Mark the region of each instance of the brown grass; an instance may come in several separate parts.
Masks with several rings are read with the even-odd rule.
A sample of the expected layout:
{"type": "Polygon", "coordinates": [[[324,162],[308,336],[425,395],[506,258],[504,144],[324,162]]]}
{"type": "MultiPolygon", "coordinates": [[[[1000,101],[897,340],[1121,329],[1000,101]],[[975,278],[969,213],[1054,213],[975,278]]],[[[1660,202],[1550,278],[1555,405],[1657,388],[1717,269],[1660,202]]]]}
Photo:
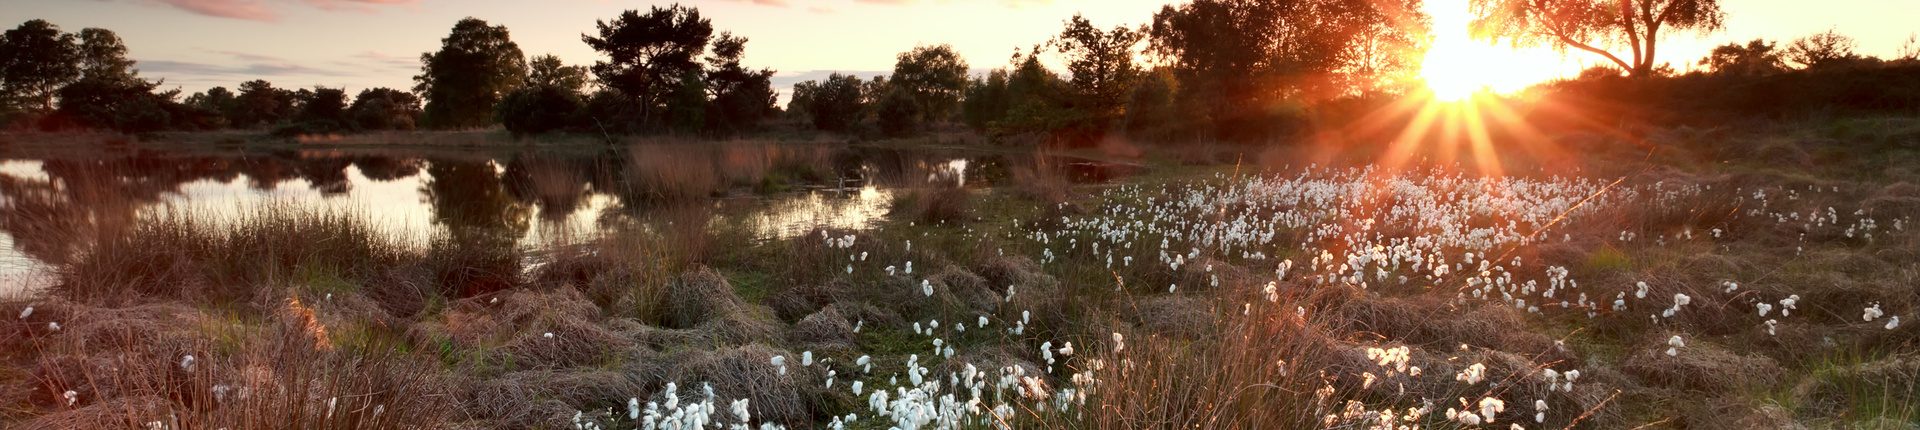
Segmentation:
{"type": "Polygon", "coordinates": [[[236,325],[194,310],[164,304],[118,309],[49,303],[47,316],[67,320],[66,329],[35,336],[24,349],[7,355],[30,354],[35,362],[29,400],[39,412],[18,423],[21,428],[70,428],[139,427],[156,420],[175,428],[263,429],[268,428],[381,428],[421,422],[445,422],[453,413],[435,367],[417,357],[379,343],[339,345],[321,341],[320,323],[295,306],[279,313],[255,336],[238,335],[236,325]],[[69,406],[63,393],[75,391],[75,401],[69,406]],[[196,357],[191,366],[181,365],[187,354],[196,357]]]}

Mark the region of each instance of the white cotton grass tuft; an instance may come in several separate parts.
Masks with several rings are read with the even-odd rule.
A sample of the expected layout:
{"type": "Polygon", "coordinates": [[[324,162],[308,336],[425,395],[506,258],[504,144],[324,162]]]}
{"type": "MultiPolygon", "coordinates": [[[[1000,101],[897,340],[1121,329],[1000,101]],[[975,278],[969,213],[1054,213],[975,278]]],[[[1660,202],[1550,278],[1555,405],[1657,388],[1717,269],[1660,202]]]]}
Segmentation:
{"type": "Polygon", "coordinates": [[[1665,351],[1668,356],[1677,356],[1677,349],[1685,347],[1685,343],[1681,337],[1682,336],[1674,335],[1668,340],[1667,344],[1671,347],[1665,351]]]}
{"type": "Polygon", "coordinates": [[[928,280],[923,280],[922,284],[922,288],[924,295],[929,297],[933,295],[934,291],[933,287],[928,280]]]}
{"type": "Polygon", "coordinates": [[[1125,348],[1125,344],[1123,335],[1117,332],[1113,332],[1111,337],[1113,342],[1115,346],[1114,353],[1118,353],[1122,352],[1125,348]]]}
{"type": "Polygon", "coordinates": [[[34,311],[34,307],[30,306],[26,306],[21,312],[18,317],[18,319],[25,319],[31,316],[34,311]]]}
{"type": "Polygon", "coordinates": [[[1884,315],[1884,313],[1881,308],[1880,304],[1876,302],[1870,307],[1863,309],[1863,321],[1870,322],[1884,315]]]}
{"type": "Polygon", "coordinates": [[[802,367],[809,367],[814,364],[813,356],[811,351],[803,351],[802,358],[802,367]]]}
{"type": "Polygon", "coordinates": [[[1899,316],[1892,316],[1889,321],[1885,326],[1885,329],[1890,330],[1896,329],[1899,325],[1899,316]]]}
{"type": "Polygon", "coordinates": [[[189,372],[194,372],[196,358],[192,355],[185,355],[179,365],[182,370],[189,372]]]}

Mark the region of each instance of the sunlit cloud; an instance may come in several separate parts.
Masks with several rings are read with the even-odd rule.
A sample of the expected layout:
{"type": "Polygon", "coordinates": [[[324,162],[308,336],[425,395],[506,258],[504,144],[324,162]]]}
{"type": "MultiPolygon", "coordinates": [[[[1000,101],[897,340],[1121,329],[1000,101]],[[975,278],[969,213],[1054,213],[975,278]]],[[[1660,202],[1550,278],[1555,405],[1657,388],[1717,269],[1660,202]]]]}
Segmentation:
{"type": "Polygon", "coordinates": [[[728,1],[750,3],[758,5],[781,7],[785,7],[789,5],[786,0],[730,0],[728,1]]]}
{"type": "MultiPolygon", "coordinates": [[[[278,22],[281,15],[265,2],[258,0],[133,0],[134,2],[153,6],[171,7],[192,13],[209,16],[266,22],[278,22]]],[[[389,6],[416,5],[420,0],[278,0],[277,3],[298,3],[327,11],[349,11],[367,13],[377,12],[376,6],[389,6]]],[[[782,2],[785,0],[752,0],[756,2],[782,2]]]]}
{"type": "Polygon", "coordinates": [[[166,5],[197,14],[218,17],[269,22],[277,22],[279,16],[259,1],[247,0],[140,0],[138,2],[153,5],[166,5]]]}
{"type": "Polygon", "coordinates": [[[231,76],[254,77],[324,75],[338,74],[334,71],[290,63],[259,63],[239,65],[227,65],[165,60],[147,60],[138,62],[138,67],[145,74],[163,77],[170,74],[209,76],[231,76]]]}

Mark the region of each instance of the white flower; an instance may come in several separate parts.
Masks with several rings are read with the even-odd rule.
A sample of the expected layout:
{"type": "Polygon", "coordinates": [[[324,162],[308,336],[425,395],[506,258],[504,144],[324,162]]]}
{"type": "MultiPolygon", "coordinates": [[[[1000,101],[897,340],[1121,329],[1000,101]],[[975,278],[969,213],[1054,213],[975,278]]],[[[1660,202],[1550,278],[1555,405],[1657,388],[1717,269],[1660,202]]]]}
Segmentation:
{"type": "Polygon", "coordinates": [[[34,309],[31,305],[25,308],[24,308],[19,315],[18,319],[25,319],[29,317],[33,313],[34,309]]]}
{"type": "Polygon", "coordinates": [[[1896,316],[1891,317],[1889,322],[1885,325],[1885,329],[1892,330],[1898,327],[1899,323],[1899,318],[1900,317],[1896,316]]]}
{"type": "Polygon", "coordinates": [[[195,357],[191,355],[185,355],[180,363],[180,368],[191,373],[194,369],[195,357]]]}
{"type": "Polygon", "coordinates": [[[1871,307],[1863,309],[1863,320],[1869,322],[1870,322],[1879,317],[1884,315],[1884,313],[1880,308],[1880,303],[1873,303],[1875,304],[1871,307]]]}
{"type": "Polygon", "coordinates": [[[1115,345],[1114,353],[1118,353],[1124,350],[1125,347],[1124,338],[1120,333],[1114,332],[1111,337],[1115,345]]]}
{"type": "Polygon", "coordinates": [[[1762,302],[1756,305],[1759,316],[1764,317],[1771,311],[1773,307],[1771,304],[1762,302]]]}
{"type": "MultiPolygon", "coordinates": [[[[49,331],[59,331],[62,327],[56,322],[49,322],[48,327],[49,331]]],[[[1896,318],[1897,321],[1897,317],[1896,318]]]]}
{"type": "Polygon", "coordinates": [[[929,281],[927,280],[923,280],[922,287],[924,294],[929,297],[933,294],[934,290],[929,281]]]}
{"type": "Polygon", "coordinates": [[[804,351],[802,355],[802,367],[810,367],[814,362],[813,357],[811,351],[804,351]]]}

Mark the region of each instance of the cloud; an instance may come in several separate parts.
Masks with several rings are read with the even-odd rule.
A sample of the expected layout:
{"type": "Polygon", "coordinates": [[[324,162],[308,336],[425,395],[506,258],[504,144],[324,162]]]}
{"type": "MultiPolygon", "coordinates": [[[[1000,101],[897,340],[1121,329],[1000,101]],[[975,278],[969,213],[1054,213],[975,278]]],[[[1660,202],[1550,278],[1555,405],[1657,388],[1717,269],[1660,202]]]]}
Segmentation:
{"type": "Polygon", "coordinates": [[[222,65],[203,63],[162,60],[146,60],[138,63],[143,72],[156,76],[177,75],[185,75],[196,78],[210,76],[239,77],[247,79],[288,76],[337,75],[335,71],[317,68],[291,63],[260,63],[237,65],[222,65]]]}
{"type": "Polygon", "coordinates": [[[376,12],[373,6],[417,5],[418,0],[300,0],[301,2],[320,9],[330,11],[339,11],[344,10],[368,13],[376,12]]]}
{"type": "Polygon", "coordinates": [[[837,12],[833,8],[825,6],[810,6],[806,9],[811,13],[829,14],[837,12]]]}
{"type": "Polygon", "coordinates": [[[379,51],[364,51],[349,58],[350,59],[334,62],[340,65],[349,67],[370,68],[407,69],[416,69],[420,67],[420,61],[417,57],[399,56],[390,55],[379,51]]]}
{"type": "Polygon", "coordinates": [[[787,7],[788,5],[787,0],[728,0],[735,2],[749,2],[753,4],[759,5],[781,7],[787,7]]]}
{"type": "MultiPolygon", "coordinates": [[[[137,3],[153,6],[168,6],[192,13],[209,16],[266,22],[278,22],[281,16],[263,0],[131,0],[137,3]]],[[[416,5],[420,0],[274,0],[273,3],[289,3],[296,2],[327,11],[353,11],[367,13],[376,13],[375,6],[387,6],[416,5]]],[[[781,2],[785,0],[752,0],[756,2],[769,1],[781,2]]]]}
{"type": "Polygon", "coordinates": [[[152,4],[163,4],[201,15],[267,22],[277,22],[279,16],[259,1],[253,0],[140,0],[141,3],[152,4]]]}
{"type": "Polygon", "coordinates": [[[281,62],[286,61],[282,58],[266,55],[253,54],[235,51],[210,51],[212,52],[230,56],[236,59],[249,62],[281,62]]]}

